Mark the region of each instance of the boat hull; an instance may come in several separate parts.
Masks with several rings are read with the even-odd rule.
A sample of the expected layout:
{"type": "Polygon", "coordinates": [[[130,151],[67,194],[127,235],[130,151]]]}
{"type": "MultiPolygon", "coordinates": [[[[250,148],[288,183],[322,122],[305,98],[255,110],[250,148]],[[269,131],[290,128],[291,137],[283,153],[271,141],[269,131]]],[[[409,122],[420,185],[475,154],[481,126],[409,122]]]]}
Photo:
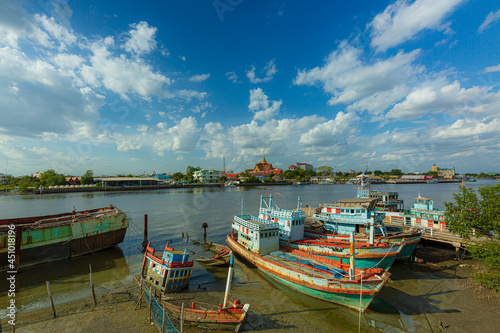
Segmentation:
{"type": "MultiPolygon", "coordinates": [[[[355,267],[362,269],[381,268],[386,271],[391,267],[404,245],[395,243],[393,247],[357,247],[355,251],[356,255],[355,260],[355,267]]],[[[330,245],[312,244],[308,243],[308,244],[293,242],[289,243],[285,241],[280,241],[280,247],[288,247],[296,249],[316,255],[319,255],[348,265],[350,262],[349,246],[338,246],[334,243],[330,245]]]]}
{"type": "Polygon", "coordinates": [[[231,249],[237,254],[242,257],[255,266],[265,275],[286,286],[303,294],[326,301],[343,305],[358,310],[365,311],[384,284],[386,280],[382,278],[374,281],[366,280],[360,284],[359,281],[339,280],[334,280],[319,278],[310,274],[291,270],[262,256],[253,253],[247,250],[239,244],[229,235],[226,241],[231,249]],[[360,302],[360,293],[363,295],[360,302]]]}
{"type": "MultiPolygon", "coordinates": [[[[383,243],[394,244],[404,244],[400,251],[397,255],[395,259],[396,262],[401,262],[408,261],[413,253],[416,247],[423,235],[423,232],[414,232],[412,233],[404,233],[400,235],[396,236],[386,237],[381,237],[377,239],[377,242],[383,243]]],[[[348,240],[349,236],[313,231],[306,229],[304,233],[306,237],[323,239],[332,241],[337,240],[348,240]]],[[[362,241],[367,241],[367,238],[356,238],[357,240],[362,241]]]]}
{"type": "MultiPolygon", "coordinates": [[[[121,243],[124,239],[128,225],[126,215],[117,209],[113,212],[109,211],[99,214],[99,210],[94,210],[88,218],[84,218],[85,214],[81,212],[58,215],[46,224],[42,223],[38,225],[27,223],[22,219],[17,219],[18,223],[14,224],[14,220],[0,220],[4,232],[8,225],[17,226],[15,235],[17,242],[14,251],[9,240],[9,236],[7,232],[0,233],[0,270],[13,270],[32,265],[58,260],[71,258],[103,250],[121,243]],[[9,253],[15,252],[17,267],[10,266],[8,260],[9,253]],[[75,218],[69,218],[74,214],[75,218]],[[76,218],[78,213],[82,213],[76,218]]],[[[43,220],[45,217],[29,218],[33,220],[39,219],[43,220]]]]}

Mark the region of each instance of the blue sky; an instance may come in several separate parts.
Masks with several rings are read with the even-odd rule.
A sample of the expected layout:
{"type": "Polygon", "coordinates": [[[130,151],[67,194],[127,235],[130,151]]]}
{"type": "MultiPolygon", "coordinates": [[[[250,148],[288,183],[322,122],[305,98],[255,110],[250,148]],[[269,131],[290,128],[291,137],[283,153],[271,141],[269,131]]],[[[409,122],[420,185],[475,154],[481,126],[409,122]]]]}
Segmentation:
{"type": "Polygon", "coordinates": [[[253,167],[264,155],[274,166],[284,168],[296,161],[331,166],[338,170],[377,170],[428,171],[433,163],[441,167],[456,167],[458,173],[489,171],[499,172],[500,166],[500,6],[497,1],[460,0],[358,1],[352,4],[336,1],[257,1],[241,0],[191,1],[27,1],[5,0],[0,3],[0,171],[20,175],[53,168],[64,174],[81,175],[89,168],[100,174],[185,171],[188,165],[221,169],[224,156],[227,169],[238,171],[253,167]]]}

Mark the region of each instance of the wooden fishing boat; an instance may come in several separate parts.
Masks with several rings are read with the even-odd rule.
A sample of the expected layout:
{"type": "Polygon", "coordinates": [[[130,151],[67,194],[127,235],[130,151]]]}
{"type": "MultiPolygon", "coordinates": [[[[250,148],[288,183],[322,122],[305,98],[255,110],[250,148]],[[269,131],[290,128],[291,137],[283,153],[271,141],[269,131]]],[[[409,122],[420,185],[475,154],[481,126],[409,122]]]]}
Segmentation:
{"type": "Polygon", "coordinates": [[[159,303],[165,306],[165,308],[171,317],[180,320],[181,312],[185,324],[198,327],[198,328],[214,330],[234,330],[235,332],[239,332],[241,326],[248,312],[249,304],[242,304],[237,300],[232,304],[224,309],[220,303],[218,309],[214,310],[208,310],[195,307],[195,302],[192,303],[190,308],[182,308],[182,307],[162,299],[159,303]]]}
{"type": "MultiPolygon", "coordinates": [[[[296,210],[282,209],[273,201],[272,194],[268,197],[261,196],[259,212],[258,218],[278,223],[279,229],[280,248],[290,248],[321,256],[342,262],[349,263],[350,259],[350,243],[342,240],[329,240],[309,238],[305,238],[304,233],[305,219],[305,212],[301,210],[301,203],[299,198],[296,210]]],[[[357,240],[355,242],[356,267],[364,269],[371,268],[381,268],[385,270],[389,269],[406,243],[392,243],[394,244],[383,243],[371,244],[365,241],[357,240]]]]}
{"type": "MultiPolygon", "coordinates": [[[[292,289],[307,295],[327,301],[343,305],[364,312],[390,276],[390,273],[380,268],[376,268],[364,270],[355,267],[354,256],[348,265],[326,258],[297,250],[289,252],[279,250],[279,235],[282,231],[277,222],[248,215],[234,216],[232,223],[232,232],[227,237],[226,241],[233,252],[239,255],[258,268],[262,273],[292,289]]],[[[350,253],[354,253],[353,246],[350,253]]]]}
{"type": "Polygon", "coordinates": [[[142,265],[141,276],[153,287],[163,292],[173,292],[188,288],[192,272],[194,261],[189,261],[189,254],[186,248],[184,252],[179,251],[175,251],[173,247],[169,247],[169,242],[167,242],[164,251],[160,254],[155,252],[155,248],[151,246],[151,242],[149,242],[146,248],[142,265]]]}
{"type": "Polygon", "coordinates": [[[393,231],[387,229],[384,224],[385,213],[376,210],[377,203],[381,200],[379,197],[372,197],[360,196],[358,192],[358,197],[354,199],[347,199],[339,200],[331,204],[326,204],[322,205],[321,212],[317,213],[312,216],[317,222],[305,225],[305,236],[314,239],[322,239],[332,241],[348,241],[351,233],[355,233],[356,242],[365,242],[376,246],[379,244],[399,245],[404,244],[397,256],[395,261],[405,261],[409,260],[416,247],[423,235],[423,231],[414,229],[409,231],[405,231],[401,230],[393,231]]]}
{"type": "Polygon", "coordinates": [[[209,250],[216,253],[213,257],[206,257],[202,256],[195,260],[200,263],[205,265],[212,266],[228,266],[231,256],[231,250],[226,246],[218,244],[213,243],[205,243],[204,246],[208,247],[208,251],[209,250]]]}

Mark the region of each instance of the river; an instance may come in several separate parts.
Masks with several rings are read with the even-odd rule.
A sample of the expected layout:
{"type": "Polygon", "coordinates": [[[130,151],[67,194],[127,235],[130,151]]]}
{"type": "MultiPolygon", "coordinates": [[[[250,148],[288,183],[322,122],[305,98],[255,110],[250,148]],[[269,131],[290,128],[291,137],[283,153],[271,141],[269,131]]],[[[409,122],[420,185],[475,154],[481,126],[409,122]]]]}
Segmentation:
{"type": "MultiPolygon", "coordinates": [[[[36,309],[48,306],[45,281],[50,281],[56,303],[69,301],[88,296],[88,264],[92,264],[94,282],[100,286],[99,290],[114,289],[131,284],[133,275],[139,272],[142,260],[141,246],[144,214],[148,215],[149,241],[160,250],[168,239],[178,251],[187,247],[195,253],[192,257],[209,254],[185,240],[201,240],[201,223],[207,222],[207,241],[224,244],[226,234],[230,233],[231,218],[243,210],[245,214],[257,215],[260,195],[272,194],[276,203],[283,208],[296,208],[299,195],[303,204],[313,207],[339,199],[354,198],[356,194],[356,185],[337,185],[272,186],[181,189],[106,193],[102,192],[39,195],[12,195],[0,196],[0,218],[11,218],[54,214],[78,210],[94,209],[112,204],[127,213],[130,223],[124,242],[112,249],[70,260],[44,264],[25,269],[17,275],[16,305],[22,309],[36,309]]],[[[339,323],[348,331],[357,331],[358,319],[355,311],[299,295],[263,277],[255,269],[237,260],[236,264],[233,296],[240,298],[241,302],[249,302],[256,313],[276,313],[290,316],[290,303],[297,312],[293,326],[299,329],[302,322],[305,328],[321,324],[321,328],[338,327],[339,323]],[[315,308],[313,312],[305,310],[315,308]],[[304,320],[296,320],[302,316],[304,320]]],[[[457,193],[459,184],[408,184],[396,185],[390,184],[372,185],[373,190],[398,192],[406,207],[410,208],[419,192],[424,196],[433,199],[435,208],[444,208],[443,202],[453,201],[453,193],[457,193]]],[[[211,291],[224,291],[224,270],[207,270],[196,262],[190,289],[204,288],[211,291]]],[[[411,320],[405,324],[396,310],[396,314],[388,315],[390,323],[384,323],[396,331],[411,330],[411,320]]],[[[6,280],[0,281],[0,310],[3,318],[8,299],[6,280]]],[[[495,180],[479,180],[465,185],[475,188],[480,186],[496,184],[495,180]]],[[[288,325],[275,320],[274,330],[285,329],[288,325]]],[[[364,320],[366,326],[371,320],[364,320]]]]}

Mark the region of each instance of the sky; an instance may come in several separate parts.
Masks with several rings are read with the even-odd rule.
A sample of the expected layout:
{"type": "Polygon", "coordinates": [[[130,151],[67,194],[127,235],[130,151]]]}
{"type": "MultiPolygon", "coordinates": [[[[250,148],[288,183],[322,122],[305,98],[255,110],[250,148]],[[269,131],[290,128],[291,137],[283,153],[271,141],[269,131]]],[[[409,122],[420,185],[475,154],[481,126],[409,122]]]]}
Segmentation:
{"type": "Polygon", "coordinates": [[[80,175],[91,169],[97,175],[185,172],[188,165],[217,170],[225,170],[241,171],[251,168],[265,156],[274,167],[285,169],[294,162],[333,167],[335,171],[400,169],[406,172],[426,172],[435,164],[443,168],[455,167],[457,172],[500,172],[500,6],[498,1],[478,0],[314,1],[265,1],[231,0],[190,1],[166,0],[129,1],[1,0],[0,5],[0,172],[21,175],[52,169],[67,175],[80,175]]]}

